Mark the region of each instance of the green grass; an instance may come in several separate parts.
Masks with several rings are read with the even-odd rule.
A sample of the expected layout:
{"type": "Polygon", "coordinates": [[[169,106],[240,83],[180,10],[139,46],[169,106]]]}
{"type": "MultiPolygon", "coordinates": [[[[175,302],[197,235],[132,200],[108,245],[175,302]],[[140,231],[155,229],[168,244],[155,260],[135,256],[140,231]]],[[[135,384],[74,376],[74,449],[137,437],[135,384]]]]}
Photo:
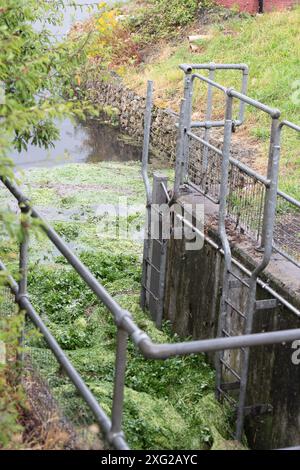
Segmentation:
{"type": "MultiPolygon", "coordinates": [[[[280,108],[283,117],[300,125],[300,47],[300,7],[290,11],[276,12],[253,17],[248,16],[214,24],[208,28],[211,38],[202,42],[199,53],[191,53],[186,39],[177,44],[167,43],[160,44],[160,53],[139,67],[128,67],[125,77],[125,82],[144,95],[147,78],[155,81],[156,101],[161,106],[177,108],[182,95],[183,75],[177,66],[182,63],[205,63],[209,62],[224,63],[245,63],[249,65],[250,71],[248,95],[272,107],[280,108]]],[[[299,135],[292,131],[284,130],[283,136],[280,187],[300,200],[300,144],[299,135]]],[[[264,154],[259,158],[258,166],[262,167],[266,161],[269,132],[269,120],[263,113],[248,107],[246,114],[247,139],[256,145],[259,154],[264,154]]],[[[226,86],[232,86],[239,90],[240,84],[238,74],[230,72],[218,72],[215,78],[226,86]]],[[[198,86],[195,92],[194,112],[198,112],[204,109],[205,97],[205,88],[202,84],[201,90],[198,86]]],[[[223,100],[216,94],[215,116],[222,116],[223,100]]],[[[194,34],[201,33],[201,28],[195,24],[194,34]]],[[[245,130],[240,140],[245,141],[245,130]]]]}
{"type": "MultiPolygon", "coordinates": [[[[227,410],[219,405],[214,398],[214,373],[202,355],[158,361],[145,360],[137,351],[133,344],[128,344],[128,364],[126,374],[124,429],[131,447],[138,449],[181,449],[210,448],[220,437],[224,447],[230,435],[229,415],[227,410]]],[[[32,266],[29,282],[30,290],[33,301],[60,345],[65,349],[76,368],[82,375],[109,415],[111,411],[112,387],[114,370],[116,329],[111,315],[103,306],[99,306],[94,297],[74,271],[58,259],[54,265],[32,266]]],[[[81,258],[94,274],[116,298],[122,307],[131,311],[138,325],[146,331],[157,342],[173,342],[180,339],[172,335],[168,324],[164,325],[163,331],[158,331],[139,307],[140,273],[140,263],[137,256],[129,256],[125,253],[115,256],[100,251],[96,253],[82,253],[81,258]]],[[[65,377],[60,377],[58,367],[51,361],[45,361],[45,352],[42,341],[35,338],[32,344],[34,360],[44,378],[50,383],[53,396],[66,405],[64,410],[69,418],[76,423],[77,410],[81,403],[73,389],[65,377]]],[[[92,424],[94,419],[90,418],[85,424],[92,424]]]]}

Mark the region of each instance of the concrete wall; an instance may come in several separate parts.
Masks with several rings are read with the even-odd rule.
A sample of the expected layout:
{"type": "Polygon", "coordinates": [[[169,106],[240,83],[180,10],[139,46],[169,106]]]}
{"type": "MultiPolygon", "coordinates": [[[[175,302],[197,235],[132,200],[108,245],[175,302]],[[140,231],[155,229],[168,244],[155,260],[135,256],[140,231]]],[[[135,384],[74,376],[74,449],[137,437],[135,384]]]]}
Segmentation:
{"type": "MultiPolygon", "coordinates": [[[[259,10],[259,0],[217,0],[217,3],[225,7],[230,8],[238,6],[241,11],[252,13],[257,13],[259,10]]],[[[264,0],[264,11],[266,12],[283,9],[293,6],[295,4],[299,3],[299,0],[264,0]]]]}

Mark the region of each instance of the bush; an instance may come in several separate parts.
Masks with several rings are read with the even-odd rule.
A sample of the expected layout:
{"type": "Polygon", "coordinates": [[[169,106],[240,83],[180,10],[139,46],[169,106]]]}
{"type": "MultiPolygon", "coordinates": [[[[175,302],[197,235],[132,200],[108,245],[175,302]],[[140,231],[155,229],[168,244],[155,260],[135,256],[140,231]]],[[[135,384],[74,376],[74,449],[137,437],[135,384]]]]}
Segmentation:
{"type": "Polygon", "coordinates": [[[125,63],[129,61],[133,64],[140,63],[141,59],[138,48],[130,34],[130,31],[126,22],[119,20],[120,12],[118,8],[113,8],[105,2],[101,2],[98,7],[100,11],[91,22],[87,24],[88,31],[93,32],[93,39],[87,49],[88,56],[92,62],[96,60],[100,61],[102,67],[107,66],[121,67],[125,63]]]}
{"type": "Polygon", "coordinates": [[[136,16],[133,17],[131,21],[131,25],[134,30],[138,31],[140,40],[145,42],[151,39],[164,38],[162,37],[173,35],[176,33],[177,28],[183,27],[191,23],[196,19],[198,11],[202,8],[207,7],[211,2],[207,0],[151,0],[150,4],[140,9],[136,16]]]}
{"type": "Polygon", "coordinates": [[[155,13],[161,17],[162,22],[161,26],[165,25],[167,28],[175,26],[184,26],[193,20],[194,20],[199,6],[200,0],[154,0],[154,7],[155,13]]]}

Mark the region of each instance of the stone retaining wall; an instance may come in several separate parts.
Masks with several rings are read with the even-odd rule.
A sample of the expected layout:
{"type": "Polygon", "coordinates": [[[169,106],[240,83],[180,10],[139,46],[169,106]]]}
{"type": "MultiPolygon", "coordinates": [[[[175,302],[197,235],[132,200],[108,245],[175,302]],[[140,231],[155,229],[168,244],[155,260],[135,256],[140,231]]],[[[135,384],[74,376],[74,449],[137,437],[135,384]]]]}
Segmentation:
{"type": "MultiPolygon", "coordinates": [[[[130,89],[126,88],[118,77],[112,77],[109,81],[97,80],[93,80],[87,81],[85,87],[89,97],[92,101],[94,105],[103,107],[108,106],[116,109],[120,126],[122,130],[135,139],[138,143],[142,143],[143,137],[143,123],[145,108],[145,98],[138,95],[130,89]]],[[[175,155],[176,139],[176,129],[175,125],[178,119],[178,115],[171,110],[159,108],[154,105],[152,115],[151,138],[151,150],[155,153],[162,154],[169,160],[173,159],[175,155]]]]}

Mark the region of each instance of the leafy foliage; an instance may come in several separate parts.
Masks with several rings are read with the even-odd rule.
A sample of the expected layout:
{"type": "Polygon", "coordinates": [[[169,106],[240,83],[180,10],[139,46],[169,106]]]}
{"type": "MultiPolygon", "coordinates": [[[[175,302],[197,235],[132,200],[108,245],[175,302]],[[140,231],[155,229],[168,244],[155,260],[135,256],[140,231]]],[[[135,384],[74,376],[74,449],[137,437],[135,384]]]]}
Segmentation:
{"type": "Polygon", "coordinates": [[[70,102],[66,102],[64,98],[67,89],[72,89],[76,84],[76,69],[84,59],[82,46],[86,38],[82,38],[80,43],[75,44],[70,41],[60,42],[49,32],[49,27],[61,23],[64,4],[63,0],[0,0],[0,73],[1,93],[0,110],[2,134],[0,140],[0,162],[2,174],[9,169],[9,162],[7,158],[9,148],[13,145],[19,150],[27,147],[28,143],[42,147],[48,148],[58,136],[58,131],[54,123],[54,119],[82,112],[81,107],[76,106],[77,101],[76,96],[70,102]]]}
{"type": "MultiPolygon", "coordinates": [[[[111,6],[105,2],[101,2],[98,7],[100,12],[93,19],[88,21],[85,26],[86,30],[92,33],[92,40],[88,48],[87,54],[91,62],[96,61],[101,64],[101,67],[114,66],[120,69],[122,65],[128,63],[135,64],[141,62],[139,48],[131,34],[126,20],[121,20],[122,16],[119,9],[111,6]]],[[[76,30],[74,34],[76,37],[76,30]]]]}
{"type": "MultiPolygon", "coordinates": [[[[0,148],[0,175],[14,178],[9,152],[14,147],[20,151],[30,144],[46,148],[50,147],[58,136],[55,120],[68,116],[82,115],[84,107],[76,93],[76,70],[85,59],[83,48],[87,38],[83,37],[77,44],[69,40],[60,43],[48,30],[51,26],[60,24],[64,7],[64,0],[0,0],[0,119],[1,125],[0,148]],[[66,94],[72,97],[68,102],[65,98],[66,94]]],[[[17,338],[20,325],[20,315],[13,317],[0,318],[0,344],[5,344],[9,363],[0,366],[0,447],[7,447],[15,434],[21,430],[18,420],[18,413],[21,401],[21,387],[15,384],[11,377],[16,362],[17,338]]],[[[6,211],[1,204],[0,213],[1,233],[14,239],[22,237],[22,231],[14,213],[6,211]]],[[[0,284],[1,289],[7,273],[1,273],[0,284]]],[[[2,291],[0,291],[0,311],[3,315],[2,291]]],[[[80,330],[77,330],[77,341],[81,341],[80,330]]],[[[5,250],[1,246],[1,257],[5,250]]]]}
{"type": "Polygon", "coordinates": [[[160,38],[173,36],[182,28],[195,21],[198,13],[201,9],[211,5],[212,2],[208,0],[149,0],[145,5],[140,8],[136,8],[135,12],[130,21],[131,28],[137,35],[140,41],[145,43],[150,40],[156,40],[160,38]]]}

